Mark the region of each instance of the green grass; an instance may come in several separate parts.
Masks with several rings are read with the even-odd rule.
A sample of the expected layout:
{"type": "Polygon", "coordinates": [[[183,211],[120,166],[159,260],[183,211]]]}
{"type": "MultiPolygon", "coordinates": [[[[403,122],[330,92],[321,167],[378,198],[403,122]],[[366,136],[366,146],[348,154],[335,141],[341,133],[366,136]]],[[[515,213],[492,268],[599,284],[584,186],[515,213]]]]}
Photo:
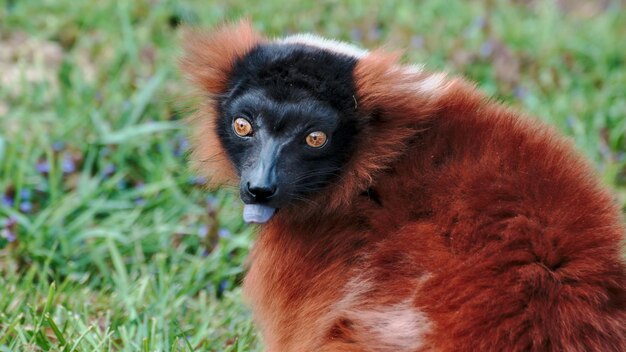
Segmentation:
{"type": "Polygon", "coordinates": [[[187,109],[182,98],[187,90],[177,70],[179,22],[207,26],[248,15],[259,29],[272,37],[304,30],[373,47],[387,42],[390,48],[408,47],[406,60],[468,76],[497,98],[542,118],[572,137],[581,151],[593,161],[605,183],[613,189],[620,204],[626,204],[626,11],[615,2],[606,9],[592,7],[593,15],[581,14],[580,5],[567,10],[550,5],[517,5],[504,1],[407,1],[403,2],[323,1],[140,1],[0,0],[0,351],[39,350],[80,351],[138,351],[195,350],[238,351],[261,350],[260,343],[241,298],[242,266],[255,233],[242,223],[237,195],[224,191],[209,194],[187,169],[185,131],[181,120],[187,109]]]}

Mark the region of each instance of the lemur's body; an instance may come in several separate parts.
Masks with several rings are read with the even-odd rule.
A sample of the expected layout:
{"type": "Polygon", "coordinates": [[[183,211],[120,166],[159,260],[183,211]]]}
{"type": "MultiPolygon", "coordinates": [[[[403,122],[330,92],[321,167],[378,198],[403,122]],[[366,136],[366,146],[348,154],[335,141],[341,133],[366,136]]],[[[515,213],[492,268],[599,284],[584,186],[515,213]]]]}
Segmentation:
{"type": "Polygon", "coordinates": [[[622,351],[626,350],[626,276],[621,253],[624,233],[618,208],[568,142],[545,126],[488,100],[463,80],[398,64],[396,56],[378,52],[368,53],[353,47],[304,35],[267,43],[244,24],[224,28],[209,36],[193,36],[187,42],[188,55],[182,63],[186,71],[210,98],[198,114],[194,157],[200,170],[223,180],[241,180],[243,201],[260,202],[280,210],[263,226],[253,250],[244,288],[268,351],[622,351]],[[299,150],[299,138],[311,131],[297,126],[318,122],[328,141],[320,147],[299,150]],[[230,121],[252,109],[250,104],[259,106],[248,128],[233,134],[230,121]],[[272,186],[254,188],[261,174],[272,186]]]}

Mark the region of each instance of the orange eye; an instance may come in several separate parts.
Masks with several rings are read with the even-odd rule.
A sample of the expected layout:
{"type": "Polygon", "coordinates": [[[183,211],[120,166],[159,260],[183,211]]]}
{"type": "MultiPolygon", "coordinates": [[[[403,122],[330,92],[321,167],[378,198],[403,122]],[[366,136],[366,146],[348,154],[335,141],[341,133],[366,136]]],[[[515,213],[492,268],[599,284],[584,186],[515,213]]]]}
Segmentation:
{"type": "Polygon", "coordinates": [[[236,118],[233,123],[233,127],[236,134],[243,137],[248,136],[252,134],[252,126],[249,121],[244,118],[236,118]]]}
{"type": "Polygon", "coordinates": [[[327,138],[327,137],[325,133],[320,131],[316,131],[309,134],[306,138],[306,142],[309,146],[315,148],[319,148],[326,144],[327,138]]]}

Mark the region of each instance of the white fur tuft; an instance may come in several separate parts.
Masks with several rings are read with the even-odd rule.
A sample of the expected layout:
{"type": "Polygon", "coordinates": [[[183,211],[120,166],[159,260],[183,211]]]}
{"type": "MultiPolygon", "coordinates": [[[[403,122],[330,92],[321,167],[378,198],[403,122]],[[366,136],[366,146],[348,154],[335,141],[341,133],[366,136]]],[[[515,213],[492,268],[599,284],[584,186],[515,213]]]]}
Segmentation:
{"type": "Polygon", "coordinates": [[[351,318],[355,320],[356,324],[360,324],[365,330],[372,334],[375,340],[380,343],[380,347],[386,347],[385,350],[406,351],[413,351],[417,350],[424,345],[424,336],[431,330],[431,324],[427,316],[421,311],[411,306],[410,301],[406,301],[390,306],[384,306],[376,309],[356,311],[352,312],[351,318]]]}
{"type": "Polygon", "coordinates": [[[420,73],[424,71],[424,65],[422,64],[412,64],[414,65],[409,65],[404,67],[405,73],[411,75],[420,73]]]}
{"type": "Polygon", "coordinates": [[[277,43],[286,44],[301,44],[315,47],[359,59],[368,54],[368,51],[347,43],[335,40],[328,39],[312,34],[306,33],[304,34],[298,34],[290,36],[277,40],[277,43]]]}
{"type": "Polygon", "coordinates": [[[414,89],[421,93],[429,93],[433,94],[441,91],[444,87],[445,80],[446,76],[444,73],[436,73],[432,74],[417,82],[416,83],[414,89]]]}
{"type": "Polygon", "coordinates": [[[415,281],[416,293],[395,303],[374,306],[370,304],[369,297],[374,286],[371,281],[358,276],[350,280],[346,285],[346,294],[334,305],[332,310],[334,312],[330,321],[335,322],[340,318],[347,319],[351,322],[352,338],[356,339],[359,343],[374,347],[378,351],[384,352],[417,351],[426,345],[425,337],[432,329],[432,322],[426,314],[412,304],[412,297],[417,293],[417,289],[430,275],[424,272],[424,275],[415,281]]]}

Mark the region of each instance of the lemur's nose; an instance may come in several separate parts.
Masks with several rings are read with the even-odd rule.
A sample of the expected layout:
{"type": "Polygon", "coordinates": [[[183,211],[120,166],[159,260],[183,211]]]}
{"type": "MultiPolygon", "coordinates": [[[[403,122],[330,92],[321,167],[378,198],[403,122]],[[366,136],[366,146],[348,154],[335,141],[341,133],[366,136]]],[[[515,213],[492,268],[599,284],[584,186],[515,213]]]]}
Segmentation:
{"type": "Polygon", "coordinates": [[[267,200],[275,194],[277,188],[275,184],[251,184],[249,181],[247,184],[247,188],[250,193],[255,199],[256,201],[261,202],[267,200]]]}

